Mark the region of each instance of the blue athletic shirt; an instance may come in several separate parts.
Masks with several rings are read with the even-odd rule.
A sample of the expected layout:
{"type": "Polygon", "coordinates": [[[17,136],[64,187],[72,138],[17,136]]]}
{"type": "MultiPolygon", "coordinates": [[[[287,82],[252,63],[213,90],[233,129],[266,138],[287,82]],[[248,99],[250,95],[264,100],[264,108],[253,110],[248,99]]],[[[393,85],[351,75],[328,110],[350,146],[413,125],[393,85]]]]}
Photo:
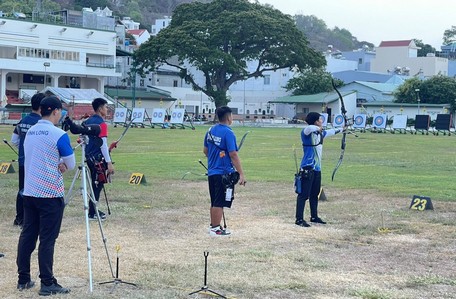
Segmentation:
{"type": "Polygon", "coordinates": [[[18,161],[19,165],[23,166],[24,164],[24,141],[28,130],[34,125],[42,118],[39,114],[32,112],[20,120],[20,121],[16,126],[13,132],[12,143],[16,144],[13,140],[15,135],[13,134],[18,135],[19,139],[18,150],[18,161]]]}
{"type": "Polygon", "coordinates": [[[303,148],[303,157],[301,163],[301,168],[307,167],[311,167],[316,171],[321,171],[322,145],[324,138],[335,135],[336,133],[340,132],[340,129],[336,129],[322,130],[320,133],[320,128],[314,125],[310,125],[301,130],[301,137],[303,148]]]}
{"type": "Polygon", "coordinates": [[[49,198],[64,197],[64,183],[62,173],[57,169],[61,158],[68,160],[70,165],[66,164],[70,170],[74,167],[74,154],[71,146],[69,137],[66,132],[55,126],[52,122],[42,119],[28,130],[24,143],[25,161],[24,165],[25,169],[24,191],[23,194],[30,197],[49,198]]]}
{"type": "Polygon", "coordinates": [[[208,152],[207,156],[208,162],[208,176],[220,174],[226,174],[231,173],[235,171],[230,157],[228,152],[236,151],[238,150],[236,142],[236,138],[232,130],[229,126],[222,124],[217,124],[209,129],[205,136],[204,142],[204,146],[208,148],[208,152]]]}
{"type": "Polygon", "coordinates": [[[107,137],[108,134],[107,125],[106,123],[100,115],[96,114],[94,114],[85,121],[84,122],[85,124],[90,125],[100,125],[100,129],[101,129],[99,136],[89,136],[89,142],[86,147],[86,152],[85,153],[86,157],[97,157],[101,155],[102,155],[102,153],[101,148],[99,142],[96,141],[97,138],[100,138],[107,137]]]}

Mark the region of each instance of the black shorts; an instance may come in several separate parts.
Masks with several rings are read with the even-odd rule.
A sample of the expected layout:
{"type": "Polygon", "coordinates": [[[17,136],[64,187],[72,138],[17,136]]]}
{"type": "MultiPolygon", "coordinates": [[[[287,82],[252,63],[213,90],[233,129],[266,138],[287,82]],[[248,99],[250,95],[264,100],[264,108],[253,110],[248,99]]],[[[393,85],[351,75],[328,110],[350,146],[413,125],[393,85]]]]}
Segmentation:
{"type": "Polygon", "coordinates": [[[221,208],[225,207],[230,208],[234,199],[234,186],[233,189],[232,194],[231,201],[226,201],[225,198],[226,187],[222,182],[222,175],[212,175],[208,177],[209,189],[210,196],[211,200],[211,207],[221,207],[221,208]]]}

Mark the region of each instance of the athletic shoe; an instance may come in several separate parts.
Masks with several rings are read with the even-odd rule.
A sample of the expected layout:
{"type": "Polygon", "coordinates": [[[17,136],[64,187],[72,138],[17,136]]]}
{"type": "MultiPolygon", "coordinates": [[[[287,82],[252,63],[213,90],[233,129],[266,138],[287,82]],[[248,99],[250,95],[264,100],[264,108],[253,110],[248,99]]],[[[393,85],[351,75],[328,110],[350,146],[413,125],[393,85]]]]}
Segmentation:
{"type": "MultiPolygon", "coordinates": [[[[101,221],[107,220],[106,219],[107,217],[105,213],[101,211],[98,211],[101,221]]],[[[97,214],[93,214],[95,215],[89,215],[89,220],[98,220],[98,218],[97,214]]]]}
{"type": "Polygon", "coordinates": [[[211,237],[212,236],[228,236],[232,233],[224,229],[220,226],[216,226],[216,227],[211,228],[209,233],[211,237]]]}
{"type": "Polygon", "coordinates": [[[56,282],[55,282],[49,286],[44,285],[42,282],[41,287],[41,288],[39,292],[39,295],[43,296],[47,296],[55,294],[65,294],[70,292],[70,289],[66,288],[63,287],[56,282]]]}
{"type": "Polygon", "coordinates": [[[35,282],[31,280],[27,282],[28,283],[22,284],[18,283],[17,285],[17,289],[20,291],[22,291],[26,289],[29,289],[34,287],[35,283],[35,282]]]}
{"type": "Polygon", "coordinates": [[[300,219],[298,220],[297,221],[296,219],[295,224],[302,227],[308,227],[312,226],[305,221],[306,220],[300,219]]]}
{"type": "Polygon", "coordinates": [[[106,214],[103,212],[99,210],[98,209],[98,214],[99,214],[101,219],[104,220],[107,218],[106,214]]]}
{"type": "Polygon", "coordinates": [[[318,217],[315,218],[311,218],[310,221],[314,223],[325,224],[327,223],[320,218],[318,217]]]}

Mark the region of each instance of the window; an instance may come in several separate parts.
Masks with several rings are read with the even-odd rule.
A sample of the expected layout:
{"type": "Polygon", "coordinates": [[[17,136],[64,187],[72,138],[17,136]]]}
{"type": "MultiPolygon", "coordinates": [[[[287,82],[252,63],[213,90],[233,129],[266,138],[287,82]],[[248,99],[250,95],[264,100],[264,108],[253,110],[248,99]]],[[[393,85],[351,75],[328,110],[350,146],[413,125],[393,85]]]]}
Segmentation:
{"type": "Polygon", "coordinates": [[[173,87],[178,87],[178,81],[177,80],[173,80],[173,87]]]}
{"type": "Polygon", "coordinates": [[[270,75],[265,75],[264,78],[264,85],[270,85],[270,75]]]}
{"type": "Polygon", "coordinates": [[[140,86],[143,87],[144,85],[144,79],[140,79],[140,86]]]}
{"type": "Polygon", "coordinates": [[[363,64],[363,59],[361,58],[358,59],[358,63],[359,65],[363,64]]]}

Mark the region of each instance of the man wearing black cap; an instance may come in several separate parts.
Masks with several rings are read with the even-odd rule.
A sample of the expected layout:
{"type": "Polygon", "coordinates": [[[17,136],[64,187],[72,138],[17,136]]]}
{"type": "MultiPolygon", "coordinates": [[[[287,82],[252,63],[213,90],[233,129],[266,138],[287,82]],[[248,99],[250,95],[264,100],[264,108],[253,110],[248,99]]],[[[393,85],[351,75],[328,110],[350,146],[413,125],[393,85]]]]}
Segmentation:
{"type": "Polygon", "coordinates": [[[321,164],[323,139],[327,137],[332,136],[342,131],[344,129],[335,129],[323,130],[321,115],[315,112],[311,112],[307,115],[305,120],[308,126],[303,129],[301,133],[301,137],[303,148],[303,156],[300,167],[301,187],[301,193],[298,193],[297,197],[296,214],[296,220],[295,224],[299,226],[306,227],[311,226],[304,219],[304,210],[306,200],[309,199],[311,216],[310,218],[310,222],[321,224],[327,224],[318,215],[318,196],[321,186],[321,164]]]}
{"type": "Polygon", "coordinates": [[[22,290],[32,288],[36,282],[31,280],[30,267],[31,255],[35,248],[39,236],[38,259],[41,287],[39,294],[43,296],[60,293],[69,293],[70,290],[59,285],[53,274],[53,260],[55,243],[60,231],[64,208],[64,189],[63,172],[75,168],[75,158],[69,137],[65,132],[56,126],[61,116],[62,104],[58,98],[51,96],[43,99],[40,104],[42,119],[28,130],[24,143],[25,162],[24,160],[25,180],[23,195],[24,199],[24,217],[23,228],[19,239],[17,260],[18,272],[18,280],[17,289],[22,290]]]}

